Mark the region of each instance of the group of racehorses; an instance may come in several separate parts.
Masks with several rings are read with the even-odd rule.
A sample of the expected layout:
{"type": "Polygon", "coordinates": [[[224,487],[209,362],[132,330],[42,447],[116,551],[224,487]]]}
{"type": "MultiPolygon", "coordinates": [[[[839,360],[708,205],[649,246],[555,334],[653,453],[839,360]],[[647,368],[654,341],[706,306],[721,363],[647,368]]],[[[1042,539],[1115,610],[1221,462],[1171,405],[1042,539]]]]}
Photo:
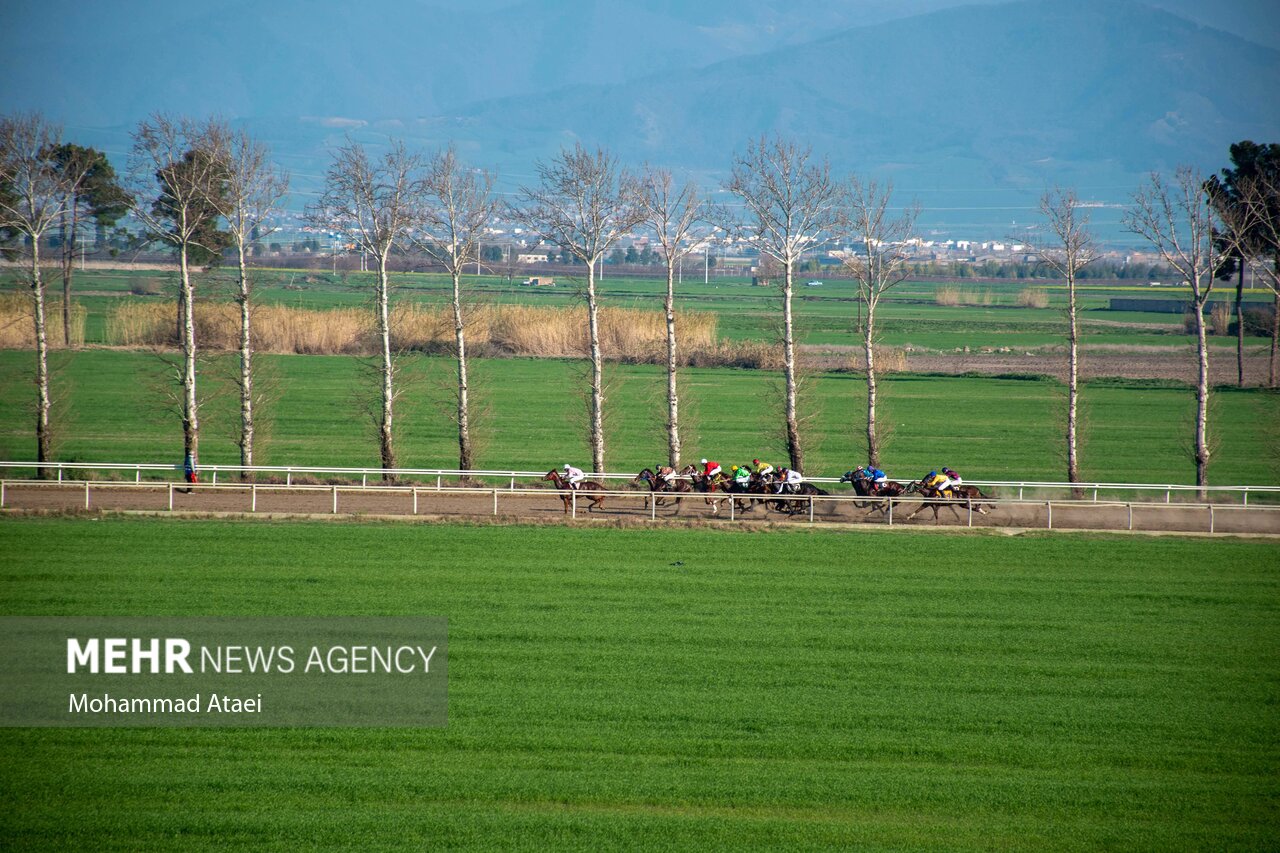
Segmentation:
{"type": "MultiPolygon", "coordinates": [[[[752,473],[749,479],[743,481],[720,474],[709,477],[691,464],[670,477],[661,476],[649,468],[643,469],[632,481],[648,485],[655,508],[674,501],[678,513],[683,497],[702,493],[713,514],[718,514],[722,500],[732,501],[736,512],[750,512],[758,502],[770,509],[789,514],[804,511],[811,503],[805,499],[814,496],[829,496],[828,492],[806,481],[780,490],[777,475],[752,473]]],[[[921,481],[903,483],[892,481],[875,482],[863,467],[845,473],[840,482],[850,483],[856,495],[870,499],[855,503],[859,507],[884,514],[890,511],[890,501],[877,499],[919,494],[923,500],[907,520],[927,508],[933,509],[935,522],[940,508],[949,507],[958,515],[958,507],[967,507],[986,515],[987,509],[974,501],[989,499],[977,486],[954,485],[941,490],[924,485],[921,481]]],[[[584,480],[577,484],[577,490],[590,512],[603,505],[605,487],[599,482],[584,480]]],[[[567,514],[575,499],[569,484],[558,471],[551,470],[542,478],[551,482],[560,493],[567,514]]]]}

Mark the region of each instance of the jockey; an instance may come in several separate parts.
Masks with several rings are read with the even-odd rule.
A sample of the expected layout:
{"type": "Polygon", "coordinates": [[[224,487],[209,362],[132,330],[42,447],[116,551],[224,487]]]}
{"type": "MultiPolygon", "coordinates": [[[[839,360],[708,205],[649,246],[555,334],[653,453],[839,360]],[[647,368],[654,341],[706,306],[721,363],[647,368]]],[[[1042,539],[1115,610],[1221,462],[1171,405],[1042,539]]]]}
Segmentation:
{"type": "Polygon", "coordinates": [[[749,466],[735,466],[730,470],[732,470],[734,484],[739,488],[744,490],[748,487],[753,472],[749,466]]]}
{"type": "Polygon", "coordinates": [[[762,478],[774,473],[775,468],[767,463],[763,462],[759,459],[753,459],[754,473],[762,478]]]}
{"type": "Polygon", "coordinates": [[[941,472],[951,480],[951,485],[958,486],[962,485],[962,477],[955,471],[948,467],[944,467],[941,472]]]}
{"type": "Polygon", "coordinates": [[[883,471],[872,466],[868,465],[864,471],[867,478],[874,484],[878,486],[887,482],[887,477],[883,471]]]}
{"type": "Polygon", "coordinates": [[[922,487],[933,490],[939,497],[950,497],[949,489],[953,482],[949,477],[944,474],[940,474],[936,471],[931,471],[929,475],[922,480],[922,487]]]}
{"type": "Polygon", "coordinates": [[[655,470],[657,478],[666,483],[669,487],[674,485],[674,480],[676,475],[676,471],[673,467],[665,465],[656,465],[655,470]]]}
{"type": "Polygon", "coordinates": [[[572,466],[567,463],[563,466],[564,470],[563,475],[570,489],[577,489],[579,484],[585,479],[586,475],[581,469],[572,466]]]}
{"type": "Polygon", "coordinates": [[[722,473],[722,469],[719,463],[713,461],[709,462],[706,458],[702,458],[700,464],[704,465],[704,478],[709,485],[713,478],[722,473]]]}
{"type": "Polygon", "coordinates": [[[786,492],[795,493],[804,479],[801,473],[792,469],[781,469],[780,474],[779,481],[777,485],[777,493],[782,494],[785,490],[786,492]]]}

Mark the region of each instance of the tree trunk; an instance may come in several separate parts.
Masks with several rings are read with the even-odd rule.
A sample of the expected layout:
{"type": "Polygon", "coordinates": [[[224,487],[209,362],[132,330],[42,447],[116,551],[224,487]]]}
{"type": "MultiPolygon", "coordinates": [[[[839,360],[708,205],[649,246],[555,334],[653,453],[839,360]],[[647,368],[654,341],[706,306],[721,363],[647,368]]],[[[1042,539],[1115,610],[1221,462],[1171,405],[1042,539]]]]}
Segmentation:
{"type": "Polygon", "coordinates": [[[71,334],[71,286],[74,262],[74,247],[76,236],[75,214],[74,207],[71,211],[63,213],[60,236],[62,242],[61,249],[63,297],[62,302],[63,327],[64,331],[64,346],[68,349],[72,347],[71,334]],[[73,217],[70,230],[67,226],[67,216],[73,217]],[[67,241],[70,234],[70,242],[67,241]]]}
{"type": "MultiPolygon", "coordinates": [[[[1278,342],[1280,342],[1280,287],[1278,287],[1273,296],[1273,311],[1269,359],[1268,382],[1269,387],[1275,388],[1277,383],[1276,375],[1278,342]]],[[[1276,263],[1277,281],[1280,281],[1280,258],[1277,258],[1276,263]]]]}
{"type": "Polygon", "coordinates": [[[179,246],[181,325],[181,346],[184,358],[182,411],[184,438],[184,455],[195,465],[198,461],[199,426],[196,387],[196,345],[194,329],[193,295],[188,258],[188,246],[184,243],[179,246]]]}
{"type": "Polygon", "coordinates": [[[678,468],[681,451],[678,420],[677,367],[677,347],[674,311],[674,271],[672,265],[668,262],[667,277],[667,289],[665,305],[667,332],[667,392],[668,414],[668,464],[673,468],[678,468]]]}
{"type": "Polygon", "coordinates": [[[1245,263],[1243,258],[1239,258],[1239,267],[1236,290],[1235,303],[1235,312],[1237,324],[1237,353],[1238,387],[1244,388],[1244,345],[1245,327],[1242,300],[1243,296],[1245,263]]]}
{"type": "MultiPolygon", "coordinates": [[[[39,237],[32,239],[32,276],[31,281],[33,305],[33,315],[37,354],[36,384],[37,390],[36,427],[37,449],[37,461],[41,463],[49,461],[51,446],[50,421],[50,400],[48,358],[48,349],[43,282],[40,269],[39,237]]],[[[42,480],[48,477],[49,470],[38,466],[37,477],[42,480]]]]}
{"type": "MultiPolygon", "coordinates": [[[[1205,305],[1205,299],[1202,295],[1193,301],[1197,339],[1198,370],[1196,396],[1197,407],[1196,414],[1194,455],[1195,454],[1197,487],[1207,486],[1207,472],[1210,454],[1207,433],[1207,417],[1209,397],[1208,354],[1203,309],[1205,305]]],[[[1202,501],[1207,499],[1207,492],[1201,491],[1198,496],[1202,501]]]]}
{"type": "Polygon", "coordinates": [[[453,273],[453,305],[457,359],[457,378],[458,382],[457,405],[457,415],[459,454],[459,470],[470,471],[473,466],[472,448],[469,430],[469,419],[468,384],[464,325],[461,306],[460,272],[455,269],[453,273]]]}
{"type": "Polygon", "coordinates": [[[591,380],[590,435],[593,468],[595,473],[604,473],[604,457],[605,449],[602,408],[604,400],[602,374],[602,360],[598,324],[598,309],[595,282],[594,259],[588,263],[588,278],[587,293],[590,351],[592,374],[591,380]]]}
{"type": "MultiPolygon", "coordinates": [[[[382,467],[385,472],[395,468],[395,458],[393,446],[393,370],[390,340],[389,317],[389,287],[387,265],[387,250],[383,249],[378,255],[378,283],[376,296],[377,328],[381,349],[381,412],[378,425],[382,467]]],[[[395,475],[384,473],[384,480],[393,480],[395,475]]]]}
{"type": "Polygon", "coordinates": [[[1079,362],[1078,345],[1078,335],[1075,280],[1073,272],[1069,272],[1068,279],[1069,356],[1068,375],[1068,403],[1066,440],[1067,444],[1067,468],[1068,482],[1077,483],[1080,479],[1077,447],[1078,369],[1079,362]]]}
{"type": "MultiPolygon", "coordinates": [[[[254,432],[251,321],[250,289],[244,243],[240,242],[238,246],[239,275],[240,329],[240,385],[241,409],[240,464],[245,467],[253,466],[254,432]]],[[[252,474],[244,471],[243,478],[251,478],[252,474]]]]}
{"type": "Polygon", "coordinates": [[[792,470],[803,471],[803,452],[798,428],[796,366],[793,331],[792,300],[794,262],[788,259],[784,264],[783,317],[784,322],[783,336],[785,396],[785,425],[789,465],[792,470]]]}
{"type": "Polygon", "coordinates": [[[874,355],[873,313],[869,302],[867,320],[864,329],[864,343],[866,362],[867,402],[867,427],[866,425],[868,463],[875,468],[880,468],[880,450],[876,426],[876,408],[877,392],[874,355]]]}

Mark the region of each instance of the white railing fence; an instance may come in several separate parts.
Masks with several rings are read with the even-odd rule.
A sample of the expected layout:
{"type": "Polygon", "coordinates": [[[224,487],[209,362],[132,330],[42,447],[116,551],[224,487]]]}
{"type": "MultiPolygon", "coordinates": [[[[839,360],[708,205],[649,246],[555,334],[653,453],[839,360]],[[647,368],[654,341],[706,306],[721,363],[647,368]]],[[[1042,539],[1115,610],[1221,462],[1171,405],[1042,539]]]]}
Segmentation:
{"type": "MultiPolygon", "coordinates": [[[[124,507],[147,512],[181,510],[199,512],[258,513],[260,494],[310,494],[322,497],[323,503],[306,509],[295,502],[265,510],[290,514],[365,514],[418,516],[424,502],[430,512],[432,503],[447,497],[464,497],[480,502],[445,507],[445,514],[468,516],[500,514],[503,497],[514,518],[529,515],[531,499],[567,498],[561,514],[574,519],[590,514],[592,497],[640,504],[639,509],[623,509],[626,514],[657,520],[659,507],[652,492],[635,490],[581,491],[540,488],[330,484],[291,484],[246,482],[190,484],[172,481],[0,480],[0,509],[13,508],[13,492],[74,492],[76,501],[38,507],[87,510],[101,508],[93,499],[94,490],[110,492],[159,493],[164,503],[124,507]],[[213,505],[185,499],[189,494],[239,496],[238,500],[213,505]],[[342,495],[383,498],[379,506],[349,506],[342,495]],[[403,498],[403,504],[388,505],[386,497],[403,498]],[[512,510],[512,500],[522,501],[521,510],[512,510]],[[179,506],[177,496],[183,494],[185,506],[179,506]]],[[[1069,515],[1065,526],[1104,530],[1157,530],[1181,532],[1220,532],[1220,519],[1254,518],[1249,529],[1234,528],[1227,531],[1280,534],[1280,505],[1256,505],[1092,500],[993,498],[976,500],[953,499],[939,504],[939,517],[951,525],[1056,529],[1055,512],[1069,515]],[[1135,526],[1135,511],[1160,520],[1135,526]],[[1002,511],[999,518],[982,512],[1002,511]]],[[[656,493],[660,501],[680,497],[699,508],[707,498],[720,500],[716,514],[704,509],[700,518],[778,520],[786,518],[844,524],[875,522],[894,526],[940,502],[913,496],[893,498],[867,498],[849,494],[821,496],[784,496],[794,510],[787,515],[769,511],[747,515],[745,507],[779,499],[771,496],[712,493],[656,493]],[[852,517],[852,510],[861,510],[863,515],[852,517]]],[[[557,515],[555,506],[537,508],[540,516],[557,515]]]]}
{"type": "MultiPolygon", "coordinates": [[[[389,469],[333,466],[268,466],[200,465],[200,478],[216,486],[220,477],[240,480],[247,474],[283,478],[285,486],[293,486],[295,478],[326,477],[351,481],[359,480],[362,488],[384,487],[399,481],[435,482],[436,490],[444,489],[447,482],[506,480],[509,489],[515,489],[518,481],[541,481],[547,471],[487,470],[460,471],[456,469],[412,468],[389,469]]],[[[1011,497],[1015,490],[1019,500],[1067,493],[1073,500],[1084,494],[1094,503],[1117,498],[1121,494],[1148,495],[1171,504],[1175,496],[1194,499],[1201,503],[1213,503],[1218,498],[1248,507],[1251,497],[1280,501],[1280,485],[1221,485],[1201,487],[1187,484],[1118,483],[1071,483],[1048,481],[966,480],[966,484],[997,492],[1000,497],[1011,497]]],[[[93,479],[82,475],[92,472],[113,472],[125,476],[132,474],[135,483],[142,483],[145,473],[155,479],[182,478],[182,465],[158,463],[124,463],[0,461],[0,478],[5,471],[30,472],[34,477],[39,467],[57,482],[93,479]]],[[[597,480],[631,482],[636,473],[592,473],[587,477],[597,480]]],[[[839,477],[807,477],[806,481],[817,484],[840,484],[839,477]]],[[[13,480],[28,479],[14,475],[13,480]]]]}

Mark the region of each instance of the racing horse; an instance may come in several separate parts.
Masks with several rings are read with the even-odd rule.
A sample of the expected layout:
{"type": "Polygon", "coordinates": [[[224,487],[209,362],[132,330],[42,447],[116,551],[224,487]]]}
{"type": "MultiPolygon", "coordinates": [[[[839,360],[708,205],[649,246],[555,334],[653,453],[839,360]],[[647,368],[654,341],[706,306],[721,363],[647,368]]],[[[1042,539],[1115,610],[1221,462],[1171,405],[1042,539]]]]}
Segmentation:
{"type": "Polygon", "coordinates": [[[633,479],[633,483],[644,482],[649,486],[651,493],[650,500],[654,500],[656,506],[665,506],[667,502],[666,498],[656,496],[659,492],[675,493],[675,500],[677,514],[682,500],[681,494],[690,492],[692,488],[687,482],[677,479],[674,483],[670,483],[660,477],[649,468],[645,468],[633,479]]]}
{"type": "MultiPolygon", "coordinates": [[[[846,472],[840,479],[840,483],[849,482],[857,496],[873,498],[889,498],[902,496],[913,489],[896,481],[887,481],[878,485],[867,475],[865,468],[859,467],[855,470],[846,472]]],[[[878,511],[887,516],[889,502],[885,501],[868,502],[854,502],[860,508],[866,508],[868,504],[872,504],[872,512],[878,511]]]]}
{"type": "MultiPolygon", "coordinates": [[[[693,465],[688,465],[680,471],[681,476],[688,476],[694,491],[706,494],[712,494],[718,491],[725,493],[729,500],[733,500],[735,509],[751,508],[731,495],[738,493],[733,480],[722,473],[710,480],[693,465]]],[[[718,514],[720,503],[727,498],[707,496],[705,500],[706,504],[712,507],[712,515],[718,514]]]]}
{"type": "MultiPolygon", "coordinates": [[[[542,479],[553,483],[555,488],[563,493],[556,495],[563,501],[564,513],[568,514],[574,501],[569,482],[557,471],[553,469],[546,474],[542,479]]],[[[598,492],[604,490],[602,485],[597,482],[584,480],[579,483],[576,491],[580,493],[585,492],[598,492]]],[[[592,511],[599,506],[603,505],[604,495],[584,494],[583,499],[589,499],[591,503],[587,507],[588,511],[592,511]]]]}
{"type": "Polygon", "coordinates": [[[806,511],[810,502],[801,498],[813,496],[829,496],[830,493],[806,481],[802,481],[794,487],[794,491],[785,491],[780,494],[776,494],[774,500],[770,502],[773,508],[789,514],[793,514],[806,511]]]}
{"type": "Polygon", "coordinates": [[[936,489],[924,486],[919,482],[914,482],[907,489],[908,493],[917,491],[924,499],[919,507],[903,519],[908,521],[927,508],[933,509],[935,523],[937,523],[939,508],[949,507],[957,519],[960,519],[959,506],[969,507],[984,515],[988,512],[982,505],[972,502],[975,498],[989,499],[975,486],[962,485],[949,487],[944,494],[936,489]]]}

